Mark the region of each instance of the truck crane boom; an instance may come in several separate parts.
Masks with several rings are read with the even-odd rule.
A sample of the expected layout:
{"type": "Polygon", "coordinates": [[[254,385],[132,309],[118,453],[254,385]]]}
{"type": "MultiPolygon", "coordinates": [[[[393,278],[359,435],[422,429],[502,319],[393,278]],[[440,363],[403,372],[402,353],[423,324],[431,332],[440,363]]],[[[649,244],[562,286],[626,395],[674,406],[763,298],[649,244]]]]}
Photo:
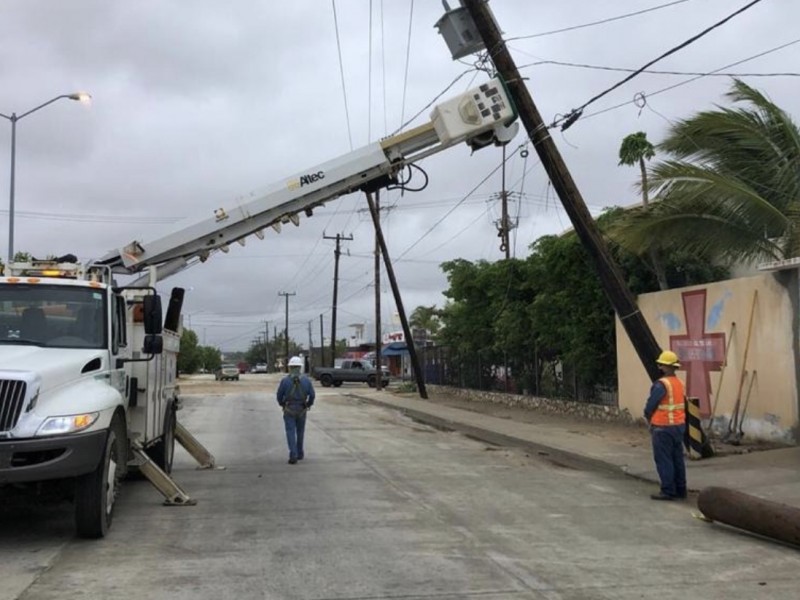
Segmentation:
{"type": "Polygon", "coordinates": [[[135,240],[123,247],[109,253],[97,262],[109,266],[114,273],[134,274],[156,267],[156,278],[160,280],[197,262],[205,262],[214,251],[227,252],[234,241],[244,246],[246,237],[252,234],[263,240],[265,228],[271,227],[279,233],[283,224],[299,225],[300,213],[311,216],[314,209],[343,195],[359,190],[372,191],[391,185],[399,185],[398,176],[404,168],[421,159],[463,142],[476,150],[492,143],[507,143],[518,131],[517,112],[501,79],[496,78],[434,107],[428,123],[394,135],[302,172],[270,186],[264,195],[231,209],[218,208],[212,217],[189,225],[164,237],[145,243],[135,240]]]}

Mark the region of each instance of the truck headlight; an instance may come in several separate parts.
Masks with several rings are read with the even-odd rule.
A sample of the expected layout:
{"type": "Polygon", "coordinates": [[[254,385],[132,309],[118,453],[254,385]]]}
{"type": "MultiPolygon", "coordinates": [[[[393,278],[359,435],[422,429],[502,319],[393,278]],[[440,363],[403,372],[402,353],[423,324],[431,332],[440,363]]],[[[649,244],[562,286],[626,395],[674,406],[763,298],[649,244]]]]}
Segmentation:
{"type": "Polygon", "coordinates": [[[98,412],[74,415],[54,417],[49,418],[38,428],[37,435],[43,436],[73,433],[81,431],[91,426],[100,417],[98,412]]]}

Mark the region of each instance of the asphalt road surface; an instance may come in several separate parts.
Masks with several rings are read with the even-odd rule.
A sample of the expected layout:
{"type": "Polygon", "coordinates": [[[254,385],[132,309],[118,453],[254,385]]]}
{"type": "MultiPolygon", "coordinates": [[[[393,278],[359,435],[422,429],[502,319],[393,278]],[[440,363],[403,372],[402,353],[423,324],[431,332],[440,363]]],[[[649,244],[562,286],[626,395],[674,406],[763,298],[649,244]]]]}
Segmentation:
{"type": "Polygon", "coordinates": [[[797,598],[800,587],[800,551],[696,520],[689,504],[652,502],[649,497],[652,487],[635,480],[579,470],[419,424],[395,412],[346,397],[354,388],[318,388],[318,402],[308,416],[306,460],[289,466],[281,416],[274,399],[274,375],[257,380],[207,384],[188,396],[178,418],[213,452],[225,471],[199,471],[182,448],[176,449],[175,479],[199,503],[192,507],[163,507],[160,495],[145,481],[126,481],[109,537],[94,542],[74,538],[71,505],[4,507],[0,513],[0,600],[101,599],[185,599],[434,600],[699,598],[706,599],[797,598]]]}

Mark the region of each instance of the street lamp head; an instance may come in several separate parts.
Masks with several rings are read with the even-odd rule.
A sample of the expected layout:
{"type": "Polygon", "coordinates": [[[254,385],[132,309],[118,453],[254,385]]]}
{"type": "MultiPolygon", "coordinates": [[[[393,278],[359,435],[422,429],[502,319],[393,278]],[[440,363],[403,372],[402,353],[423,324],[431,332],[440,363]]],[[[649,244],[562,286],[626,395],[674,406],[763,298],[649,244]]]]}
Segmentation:
{"type": "Polygon", "coordinates": [[[86,92],[77,92],[68,95],[68,98],[72,100],[79,101],[86,104],[90,103],[92,98],[90,94],[86,92]]]}

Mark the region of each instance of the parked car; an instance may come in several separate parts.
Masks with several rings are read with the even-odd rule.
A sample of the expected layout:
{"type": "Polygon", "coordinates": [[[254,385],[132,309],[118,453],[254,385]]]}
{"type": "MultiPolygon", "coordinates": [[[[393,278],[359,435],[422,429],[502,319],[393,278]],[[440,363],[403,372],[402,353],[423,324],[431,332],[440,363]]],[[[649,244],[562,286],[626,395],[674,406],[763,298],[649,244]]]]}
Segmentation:
{"type": "MultiPolygon", "coordinates": [[[[343,382],[365,382],[371,387],[376,387],[376,380],[375,365],[371,361],[365,360],[343,360],[334,368],[318,368],[314,369],[314,377],[325,387],[332,386],[337,387],[341,386],[343,382]]],[[[382,375],[381,379],[382,387],[388,386],[390,382],[390,375],[387,367],[382,365],[381,370],[382,375]]]]}
{"type": "Polygon", "coordinates": [[[265,363],[257,363],[251,370],[252,373],[267,373],[268,371],[267,364],[265,363]]]}
{"type": "Polygon", "coordinates": [[[239,370],[237,365],[235,364],[226,363],[221,365],[215,373],[215,378],[217,381],[226,380],[239,380],[239,370]]]}

